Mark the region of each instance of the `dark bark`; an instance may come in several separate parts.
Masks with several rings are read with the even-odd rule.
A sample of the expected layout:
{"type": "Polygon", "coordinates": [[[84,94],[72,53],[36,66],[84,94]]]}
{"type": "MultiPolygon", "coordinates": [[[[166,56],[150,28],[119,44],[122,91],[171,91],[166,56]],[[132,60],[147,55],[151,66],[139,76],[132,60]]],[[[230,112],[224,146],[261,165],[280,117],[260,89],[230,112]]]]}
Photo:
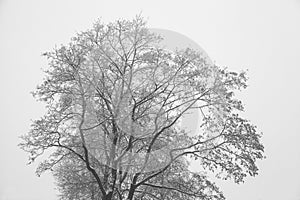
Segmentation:
{"type": "Polygon", "coordinates": [[[127,199],[128,200],[133,200],[134,194],[136,187],[135,185],[131,184],[129,192],[127,199]]]}

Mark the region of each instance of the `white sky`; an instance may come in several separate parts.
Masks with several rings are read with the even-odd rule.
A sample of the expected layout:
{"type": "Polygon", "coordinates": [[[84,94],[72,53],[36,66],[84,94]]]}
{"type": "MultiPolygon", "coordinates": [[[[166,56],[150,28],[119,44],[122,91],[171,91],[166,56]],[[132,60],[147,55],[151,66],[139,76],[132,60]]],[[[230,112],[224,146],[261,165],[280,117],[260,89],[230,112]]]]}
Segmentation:
{"type": "Polygon", "coordinates": [[[299,126],[300,98],[300,69],[300,0],[250,0],[246,1],[238,0],[202,0],[188,1],[160,0],[144,1],[140,0],[132,1],[97,1],[53,0],[49,1],[35,0],[20,1],[12,0],[0,0],[0,89],[1,93],[0,108],[1,137],[0,142],[0,200],[57,200],[51,178],[48,174],[39,178],[34,175],[35,166],[26,166],[27,155],[20,150],[16,146],[19,141],[18,137],[29,130],[30,119],[37,119],[43,112],[43,106],[35,101],[29,94],[41,80],[43,75],[40,69],[46,65],[46,60],[39,55],[44,52],[52,49],[54,45],[68,42],[75,32],[90,28],[93,22],[100,16],[105,21],[111,21],[120,18],[131,18],[142,11],[144,16],[148,18],[150,27],[169,29],[184,34],[199,44],[217,64],[228,67],[234,70],[249,69],[250,87],[243,93],[242,97],[246,106],[246,116],[252,120],[264,134],[263,141],[265,145],[267,159],[259,163],[260,173],[257,177],[247,179],[245,184],[238,185],[227,182],[221,182],[221,186],[228,200],[300,200],[300,130],[299,126]]]}

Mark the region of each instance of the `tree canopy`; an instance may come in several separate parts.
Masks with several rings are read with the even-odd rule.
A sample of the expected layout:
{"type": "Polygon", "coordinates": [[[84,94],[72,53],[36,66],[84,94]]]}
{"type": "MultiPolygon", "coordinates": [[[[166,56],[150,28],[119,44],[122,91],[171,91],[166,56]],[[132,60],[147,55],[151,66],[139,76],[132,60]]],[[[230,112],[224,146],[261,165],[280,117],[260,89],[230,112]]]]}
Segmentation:
{"type": "Polygon", "coordinates": [[[263,158],[263,146],[260,142],[261,133],[257,133],[256,126],[239,115],[244,109],[242,102],[235,97],[235,92],[247,87],[246,72],[233,72],[209,62],[201,53],[189,48],[176,51],[172,51],[159,47],[162,37],[150,32],[144,19],[139,16],[132,20],[120,20],[107,24],[97,21],[91,29],[77,34],[69,43],[44,54],[49,59],[49,67],[46,71],[46,77],[33,94],[37,99],[46,103],[47,111],[44,116],[33,122],[30,132],[22,136],[21,148],[28,152],[30,163],[49,149],[52,154],[37,167],[38,174],[48,170],[52,170],[61,194],[61,199],[95,199],[110,200],[125,199],[129,200],[138,199],[150,200],[155,199],[167,200],[176,199],[225,199],[215,184],[210,181],[205,172],[213,172],[218,178],[231,179],[238,183],[243,181],[247,175],[254,176],[258,171],[255,160],[263,158]],[[193,110],[201,113],[201,125],[196,135],[190,135],[180,125],[183,115],[193,110]],[[188,167],[190,158],[198,160],[200,172],[191,172],[188,167]]]}

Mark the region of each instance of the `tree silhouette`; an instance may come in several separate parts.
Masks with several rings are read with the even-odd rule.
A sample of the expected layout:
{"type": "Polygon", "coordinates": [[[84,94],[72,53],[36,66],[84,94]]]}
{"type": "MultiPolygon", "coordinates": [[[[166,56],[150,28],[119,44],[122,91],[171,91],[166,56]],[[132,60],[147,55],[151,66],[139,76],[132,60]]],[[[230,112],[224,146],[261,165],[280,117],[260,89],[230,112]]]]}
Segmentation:
{"type": "Polygon", "coordinates": [[[241,101],[235,98],[234,92],[246,88],[247,77],[244,72],[238,73],[229,71],[208,62],[202,54],[189,48],[177,51],[170,51],[159,47],[161,37],[150,32],[143,18],[139,16],[132,20],[120,20],[107,24],[97,21],[91,29],[80,33],[69,43],[44,54],[49,60],[49,68],[46,72],[46,78],[33,94],[38,99],[47,103],[47,112],[42,118],[33,122],[30,132],[22,137],[21,148],[30,153],[30,163],[47,150],[52,149],[49,158],[41,162],[36,172],[39,174],[47,170],[53,170],[62,194],[62,199],[101,199],[105,200],[120,199],[224,199],[223,195],[214,184],[210,182],[205,174],[189,172],[187,158],[189,157],[199,160],[199,170],[213,172],[220,178],[230,178],[239,183],[248,175],[255,176],[258,170],[255,161],[263,158],[263,145],[259,142],[260,135],[249,121],[238,115],[244,109],[241,101]],[[183,115],[195,109],[201,113],[201,126],[196,135],[191,136],[180,125],[183,115]]]}

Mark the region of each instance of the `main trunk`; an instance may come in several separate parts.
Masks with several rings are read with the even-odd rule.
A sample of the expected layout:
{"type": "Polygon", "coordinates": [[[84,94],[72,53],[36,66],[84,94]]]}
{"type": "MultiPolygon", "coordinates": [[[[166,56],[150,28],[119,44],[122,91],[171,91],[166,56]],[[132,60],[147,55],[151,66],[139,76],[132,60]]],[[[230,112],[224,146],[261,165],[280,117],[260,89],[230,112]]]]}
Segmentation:
{"type": "Polygon", "coordinates": [[[135,189],[136,188],[132,185],[131,185],[127,199],[128,200],[133,200],[135,189]]]}

